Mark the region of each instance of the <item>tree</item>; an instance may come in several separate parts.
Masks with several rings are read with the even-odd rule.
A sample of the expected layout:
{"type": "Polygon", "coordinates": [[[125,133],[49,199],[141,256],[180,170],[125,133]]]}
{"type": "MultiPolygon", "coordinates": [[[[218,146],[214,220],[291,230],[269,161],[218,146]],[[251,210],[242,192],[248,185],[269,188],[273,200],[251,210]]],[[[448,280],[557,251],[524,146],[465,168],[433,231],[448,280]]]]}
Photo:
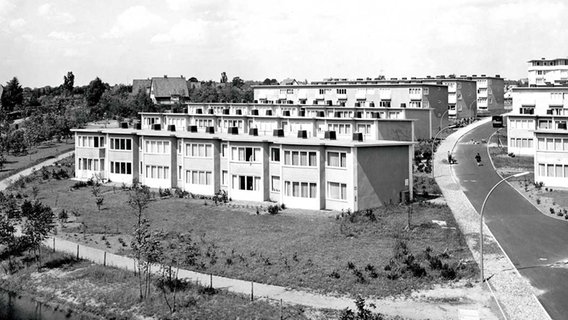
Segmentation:
{"type": "Polygon", "coordinates": [[[159,234],[161,242],[165,247],[158,250],[159,254],[156,258],[161,262],[161,271],[158,278],[158,286],[162,292],[166,303],[172,313],[176,313],[176,298],[178,289],[186,284],[183,280],[179,280],[178,276],[180,267],[187,266],[191,266],[195,265],[197,256],[199,255],[199,251],[198,247],[192,239],[191,233],[173,233],[169,235],[159,234]]]}
{"type": "Polygon", "coordinates": [[[136,218],[136,223],[134,229],[133,239],[131,243],[131,246],[134,252],[134,256],[137,266],[138,271],[140,300],[144,299],[147,292],[147,287],[144,287],[146,278],[145,274],[147,273],[149,265],[144,262],[145,253],[150,235],[149,232],[149,222],[144,216],[144,212],[148,207],[152,197],[149,187],[144,185],[139,185],[135,182],[129,195],[128,204],[134,211],[136,218]]]}
{"type": "Polygon", "coordinates": [[[24,209],[22,204],[22,212],[27,219],[26,220],[23,226],[23,234],[25,242],[34,253],[35,254],[39,269],[41,262],[41,244],[48,236],[55,226],[54,215],[51,208],[36,200],[31,206],[26,209],[27,212],[24,214],[24,209]]]}
{"type": "Polygon", "coordinates": [[[4,215],[0,215],[0,245],[4,247],[0,252],[1,255],[8,255],[8,265],[7,269],[2,263],[2,265],[6,274],[10,274],[13,269],[12,259],[11,259],[14,252],[17,247],[18,243],[18,239],[16,236],[16,225],[19,221],[11,219],[9,217],[4,215]]]}
{"type": "Polygon", "coordinates": [[[96,77],[95,79],[90,82],[85,92],[85,98],[87,102],[88,106],[95,106],[99,101],[102,95],[107,89],[107,85],[106,85],[102,82],[100,78],[96,77]]]}
{"type": "Polygon", "coordinates": [[[74,94],[73,93],[74,83],[74,76],[72,72],[70,70],[65,77],[64,75],[64,80],[63,87],[64,91],[70,95],[74,94]]]}
{"type": "Polygon", "coordinates": [[[23,93],[23,89],[19,83],[18,79],[15,77],[8,82],[4,88],[4,91],[1,98],[1,103],[3,110],[4,115],[13,111],[17,107],[21,106],[24,98],[23,93]]]}
{"type": "Polygon", "coordinates": [[[232,86],[239,88],[240,88],[244,85],[244,81],[239,77],[237,76],[232,79],[232,86]]]}
{"type": "Polygon", "coordinates": [[[228,79],[227,74],[226,76],[226,72],[222,72],[221,75],[220,83],[227,83],[228,79]]]}

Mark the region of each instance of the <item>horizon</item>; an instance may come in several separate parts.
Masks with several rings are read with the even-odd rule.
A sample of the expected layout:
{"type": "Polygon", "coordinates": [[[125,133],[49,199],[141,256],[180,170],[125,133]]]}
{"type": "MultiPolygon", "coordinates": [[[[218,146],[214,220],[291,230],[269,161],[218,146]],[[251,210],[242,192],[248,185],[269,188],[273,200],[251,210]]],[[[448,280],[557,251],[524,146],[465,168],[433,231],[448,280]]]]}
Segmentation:
{"type": "Polygon", "coordinates": [[[568,52],[568,44],[560,41],[568,27],[568,22],[561,18],[568,13],[568,4],[557,0],[535,1],[506,0],[497,3],[488,0],[432,1],[401,0],[395,3],[377,3],[370,1],[346,3],[336,1],[321,3],[292,0],[283,5],[275,2],[255,0],[244,2],[214,0],[203,3],[195,1],[169,0],[163,5],[148,0],[88,3],[77,0],[31,1],[0,0],[0,22],[7,27],[0,31],[4,57],[0,62],[0,85],[17,76],[22,87],[60,86],[67,71],[74,72],[76,86],[86,85],[97,77],[108,84],[132,84],[132,79],[143,79],[165,75],[195,77],[201,81],[218,81],[222,72],[226,72],[228,79],[238,76],[243,80],[262,81],[266,78],[280,80],[287,78],[317,82],[328,77],[355,79],[383,75],[387,78],[416,77],[443,74],[470,75],[475,74],[500,75],[505,79],[517,80],[527,77],[527,61],[532,59],[565,57],[568,52]]]}

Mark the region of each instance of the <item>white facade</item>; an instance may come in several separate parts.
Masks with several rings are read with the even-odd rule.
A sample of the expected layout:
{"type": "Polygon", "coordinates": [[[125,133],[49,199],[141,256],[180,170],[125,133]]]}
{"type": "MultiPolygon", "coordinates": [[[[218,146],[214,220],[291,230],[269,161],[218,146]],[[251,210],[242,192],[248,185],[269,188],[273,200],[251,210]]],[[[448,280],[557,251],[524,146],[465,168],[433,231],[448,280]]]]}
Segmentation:
{"type": "Polygon", "coordinates": [[[552,85],[568,81],[568,58],[547,59],[543,58],[539,60],[532,60],[528,62],[528,78],[529,86],[539,86],[552,85]]]}

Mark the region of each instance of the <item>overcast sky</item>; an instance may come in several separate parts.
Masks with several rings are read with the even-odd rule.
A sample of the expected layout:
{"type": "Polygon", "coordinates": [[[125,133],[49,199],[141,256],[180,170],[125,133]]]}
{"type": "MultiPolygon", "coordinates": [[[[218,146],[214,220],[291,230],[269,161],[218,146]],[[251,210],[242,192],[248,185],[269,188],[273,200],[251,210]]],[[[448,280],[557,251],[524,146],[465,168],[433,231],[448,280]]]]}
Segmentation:
{"type": "Polygon", "coordinates": [[[232,1],[210,0],[191,1],[173,0],[164,1],[0,0],[0,83],[4,84],[16,75],[23,86],[60,85],[67,70],[75,73],[75,85],[85,85],[97,76],[107,83],[131,83],[133,78],[144,78],[161,75],[196,77],[201,80],[219,80],[221,72],[225,71],[230,79],[237,75],[246,80],[262,80],[268,77],[280,80],[287,77],[313,81],[328,77],[375,77],[381,74],[391,77],[449,74],[497,74],[514,79],[526,77],[527,59],[568,57],[568,2],[561,0],[396,0],[382,1],[238,0],[232,1]]]}

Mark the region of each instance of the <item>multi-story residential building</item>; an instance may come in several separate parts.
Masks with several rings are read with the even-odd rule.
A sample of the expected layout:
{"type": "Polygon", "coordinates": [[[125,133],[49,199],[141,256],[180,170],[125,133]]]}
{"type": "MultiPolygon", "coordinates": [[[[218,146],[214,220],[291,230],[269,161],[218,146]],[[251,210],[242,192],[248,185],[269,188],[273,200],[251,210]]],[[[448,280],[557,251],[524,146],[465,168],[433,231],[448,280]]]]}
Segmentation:
{"type": "MultiPolygon", "coordinates": [[[[329,114],[336,114],[340,118],[349,118],[359,114],[364,115],[382,116],[391,119],[416,119],[415,133],[417,138],[432,138],[439,129],[439,125],[448,106],[448,87],[441,84],[411,83],[391,83],[380,80],[372,81],[363,80],[359,81],[331,80],[309,84],[285,85],[261,85],[253,87],[255,102],[268,105],[275,104],[289,105],[290,111],[296,110],[303,111],[306,116],[317,116],[320,111],[329,114]]],[[[282,106],[283,111],[286,106],[282,106]]]]}
{"type": "MultiPolygon", "coordinates": [[[[225,190],[233,200],[268,201],[284,203],[289,207],[338,210],[345,209],[355,210],[380,206],[384,204],[404,200],[413,186],[412,171],[413,143],[409,141],[398,141],[366,139],[362,133],[352,134],[350,138],[337,138],[334,131],[327,131],[325,138],[309,137],[306,131],[298,130],[297,135],[286,135],[283,129],[274,129],[271,135],[257,135],[260,128],[249,128],[249,134],[243,133],[233,122],[227,133],[214,131],[218,126],[208,126],[206,132],[194,132],[195,125],[191,125],[185,130],[178,130],[177,124],[166,125],[167,131],[161,124],[170,123],[170,118],[179,120],[176,114],[162,114],[155,117],[151,129],[147,128],[153,115],[143,114],[143,124],[138,124],[136,128],[74,129],[76,144],[76,178],[87,179],[95,175],[116,182],[130,183],[137,181],[154,188],[179,188],[193,193],[211,195],[220,190],[225,190]]],[[[248,125],[243,120],[243,130],[248,125]]]]}
{"type": "Polygon", "coordinates": [[[568,58],[562,58],[548,59],[542,58],[539,60],[532,60],[528,61],[528,80],[529,86],[563,85],[568,84],[568,58]]]}
{"type": "Polygon", "coordinates": [[[134,79],[133,84],[132,93],[136,94],[141,90],[148,94],[155,104],[167,105],[180,104],[186,103],[189,99],[188,83],[184,77],[169,77],[165,75],[164,77],[154,77],[150,79],[134,79]]]}
{"type": "Polygon", "coordinates": [[[534,173],[535,181],[542,182],[546,187],[568,188],[568,130],[566,130],[566,121],[568,117],[564,117],[561,121],[561,125],[554,126],[552,120],[549,121],[551,128],[536,129],[534,132],[536,150],[534,160],[534,173]]]}
{"type": "Polygon", "coordinates": [[[483,74],[479,76],[476,75],[468,76],[463,75],[458,78],[463,79],[470,79],[476,81],[477,93],[477,116],[483,116],[496,115],[504,112],[504,79],[500,75],[490,76],[483,74]]]}
{"type": "Polygon", "coordinates": [[[568,119],[568,87],[517,87],[512,89],[512,111],[507,114],[507,123],[508,151],[520,155],[529,155],[534,156],[537,151],[535,141],[534,132],[541,130],[566,130],[566,122],[568,119]]]}

